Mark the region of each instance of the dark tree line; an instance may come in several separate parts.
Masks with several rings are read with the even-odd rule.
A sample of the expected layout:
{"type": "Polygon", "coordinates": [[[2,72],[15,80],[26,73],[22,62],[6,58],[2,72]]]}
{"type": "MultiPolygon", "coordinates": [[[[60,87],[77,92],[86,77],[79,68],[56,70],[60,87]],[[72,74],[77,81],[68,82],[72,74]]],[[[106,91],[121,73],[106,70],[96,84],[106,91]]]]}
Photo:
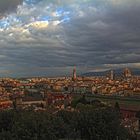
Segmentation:
{"type": "Polygon", "coordinates": [[[125,140],[129,139],[129,136],[126,130],[120,124],[120,120],[117,113],[114,109],[106,107],[97,109],[94,108],[93,109],[91,105],[81,105],[78,109],[78,111],[69,112],[67,111],[61,111],[56,114],[50,114],[46,112],[21,111],[4,111],[0,112],[0,139],[3,140],[58,140],[62,139],[65,140],[69,140],[73,139],[74,140],[78,139],[85,140],[125,140]]]}

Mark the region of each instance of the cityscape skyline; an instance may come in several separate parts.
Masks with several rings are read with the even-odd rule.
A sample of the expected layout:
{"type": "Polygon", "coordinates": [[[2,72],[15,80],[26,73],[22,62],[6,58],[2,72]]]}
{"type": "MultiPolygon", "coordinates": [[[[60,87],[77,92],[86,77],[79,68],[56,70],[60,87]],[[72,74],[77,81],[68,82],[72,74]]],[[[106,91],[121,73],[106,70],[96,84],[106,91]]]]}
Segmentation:
{"type": "Polygon", "coordinates": [[[93,71],[104,71],[112,69],[124,68],[127,67],[140,69],[140,54],[139,56],[140,48],[139,49],[140,41],[140,34],[139,30],[140,20],[139,16],[140,2],[139,0],[97,0],[55,0],[52,1],[48,0],[5,0],[0,2],[0,77],[40,76],[57,76],[71,73],[73,66],[77,67],[79,73],[83,73],[93,71]]]}
{"type": "Polygon", "coordinates": [[[82,140],[140,140],[140,15],[140,0],[0,0],[0,138],[4,140],[82,140]]]}

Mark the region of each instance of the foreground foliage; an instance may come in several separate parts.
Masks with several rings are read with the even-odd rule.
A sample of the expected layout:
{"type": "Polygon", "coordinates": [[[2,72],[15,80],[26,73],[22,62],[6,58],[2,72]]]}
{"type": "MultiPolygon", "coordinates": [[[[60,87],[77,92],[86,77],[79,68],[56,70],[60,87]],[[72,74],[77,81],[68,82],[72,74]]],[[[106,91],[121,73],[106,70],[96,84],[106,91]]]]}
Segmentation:
{"type": "Polygon", "coordinates": [[[46,112],[21,111],[17,111],[19,112],[13,110],[9,111],[4,111],[0,112],[0,139],[5,140],[47,140],[72,139],[77,140],[75,139],[96,140],[125,140],[128,138],[128,134],[126,130],[120,125],[120,120],[116,111],[115,111],[111,108],[107,108],[93,109],[92,106],[88,105],[81,105],[78,111],[69,112],[67,111],[61,111],[54,115],[55,114],[52,115],[46,112]]]}
{"type": "Polygon", "coordinates": [[[86,100],[85,96],[81,97],[81,98],[77,99],[72,102],[72,106],[76,109],[73,111],[69,111],[63,110],[56,113],[51,114],[47,112],[35,112],[30,110],[26,111],[19,111],[15,110],[5,111],[0,112],[0,140],[56,140],[77,140],[75,139],[82,140],[124,140],[128,139],[129,140],[129,136],[127,130],[122,126],[121,126],[119,110],[119,106],[117,103],[115,108],[112,108],[108,106],[97,100],[90,101],[90,102],[86,100]]]}

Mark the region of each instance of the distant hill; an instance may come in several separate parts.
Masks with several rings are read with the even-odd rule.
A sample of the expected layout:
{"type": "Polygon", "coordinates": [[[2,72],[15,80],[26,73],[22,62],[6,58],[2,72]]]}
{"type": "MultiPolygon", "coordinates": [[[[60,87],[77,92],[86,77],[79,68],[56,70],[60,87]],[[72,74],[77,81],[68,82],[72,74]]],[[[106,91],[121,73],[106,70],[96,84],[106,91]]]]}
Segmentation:
{"type": "MultiPolygon", "coordinates": [[[[90,72],[84,73],[80,76],[90,76],[88,77],[93,76],[105,76],[109,74],[110,72],[110,70],[106,70],[108,71],[93,72],[90,72]]],[[[132,73],[132,75],[140,75],[140,69],[138,69],[130,68],[130,69],[132,73]]],[[[124,69],[113,69],[115,70],[111,69],[114,71],[115,75],[119,75],[118,76],[122,75],[124,69]]]]}

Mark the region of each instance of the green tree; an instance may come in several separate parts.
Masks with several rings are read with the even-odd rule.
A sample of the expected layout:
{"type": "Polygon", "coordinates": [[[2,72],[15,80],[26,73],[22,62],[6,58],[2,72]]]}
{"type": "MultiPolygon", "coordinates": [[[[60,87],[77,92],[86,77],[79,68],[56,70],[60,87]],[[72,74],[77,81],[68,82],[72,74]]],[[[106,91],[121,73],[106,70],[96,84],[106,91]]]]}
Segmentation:
{"type": "Polygon", "coordinates": [[[17,112],[13,110],[11,111],[6,111],[0,112],[0,139],[5,140],[9,140],[7,139],[14,140],[53,140],[66,139],[70,139],[97,140],[125,140],[129,138],[129,136],[127,131],[122,125],[121,127],[120,117],[119,119],[117,112],[113,109],[115,108],[104,107],[100,108],[94,108],[91,104],[87,104],[85,105],[81,103],[77,105],[77,110],[72,112],[68,111],[60,111],[56,114],[52,114],[45,112],[23,111],[19,111],[17,112]]]}
{"type": "Polygon", "coordinates": [[[116,102],[114,107],[117,112],[120,112],[120,106],[118,102],[116,102]]]}

